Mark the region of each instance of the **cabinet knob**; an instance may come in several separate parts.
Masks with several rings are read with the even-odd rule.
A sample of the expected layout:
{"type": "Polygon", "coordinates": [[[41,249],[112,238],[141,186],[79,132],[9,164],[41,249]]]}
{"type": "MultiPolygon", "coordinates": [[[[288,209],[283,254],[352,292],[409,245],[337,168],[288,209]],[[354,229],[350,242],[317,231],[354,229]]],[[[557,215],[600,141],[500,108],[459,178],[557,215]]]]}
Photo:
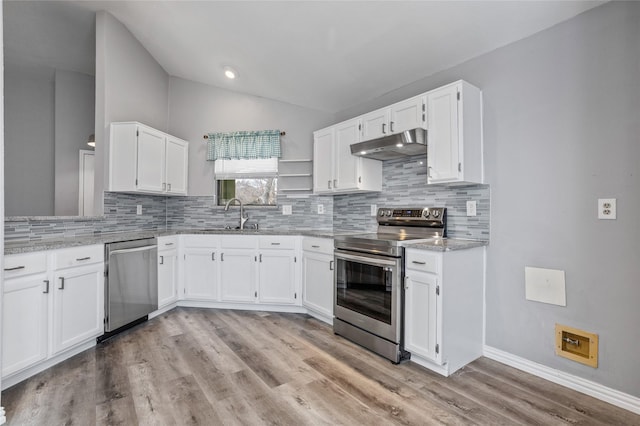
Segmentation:
{"type": "Polygon", "coordinates": [[[334,179],[333,182],[334,189],[338,188],[337,179],[334,179]]]}
{"type": "Polygon", "coordinates": [[[64,285],[65,279],[64,277],[60,277],[59,279],[60,281],[60,285],[58,289],[63,290],[64,290],[64,285]]]}
{"type": "Polygon", "coordinates": [[[164,264],[164,256],[160,255],[162,256],[159,256],[160,260],[159,264],[162,265],[164,264]]]}
{"type": "Polygon", "coordinates": [[[43,281],[45,284],[45,291],[44,289],[43,293],[49,293],[49,287],[50,283],[49,280],[45,280],[43,281]]]}
{"type": "Polygon", "coordinates": [[[394,123],[392,120],[390,123],[390,132],[393,133],[394,131],[393,126],[394,128],[394,123]]]}
{"type": "Polygon", "coordinates": [[[385,134],[386,134],[386,123],[382,123],[382,133],[385,134]]]}
{"type": "Polygon", "coordinates": [[[332,189],[331,186],[331,180],[329,180],[328,183],[328,189],[332,189]]]}

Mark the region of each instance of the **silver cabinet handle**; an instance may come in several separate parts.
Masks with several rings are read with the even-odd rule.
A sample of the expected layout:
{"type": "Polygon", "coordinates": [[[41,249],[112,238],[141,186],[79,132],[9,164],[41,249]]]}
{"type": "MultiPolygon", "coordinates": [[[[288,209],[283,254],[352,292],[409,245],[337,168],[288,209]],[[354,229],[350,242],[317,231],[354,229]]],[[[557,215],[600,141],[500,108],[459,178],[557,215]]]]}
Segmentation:
{"type": "Polygon", "coordinates": [[[211,259],[213,261],[215,261],[215,252],[212,252],[211,259]]]}
{"type": "Polygon", "coordinates": [[[165,246],[170,246],[174,244],[175,243],[165,243],[165,246]]]}
{"type": "Polygon", "coordinates": [[[426,263],[427,262],[413,261],[411,262],[414,264],[425,265],[426,263]]]}
{"type": "Polygon", "coordinates": [[[63,277],[61,277],[59,278],[60,282],[60,287],[57,289],[64,290],[64,284],[65,278],[63,277]]]}
{"type": "Polygon", "coordinates": [[[163,265],[164,263],[164,257],[162,254],[160,257],[159,255],[160,261],[160,263],[158,264],[163,265]]]}
{"type": "Polygon", "coordinates": [[[163,183],[162,186],[162,190],[165,191],[166,189],[166,183],[163,183]]]}
{"type": "Polygon", "coordinates": [[[49,293],[49,287],[50,283],[49,280],[45,280],[43,281],[45,284],[45,290],[42,292],[46,294],[49,293]]]}
{"type": "Polygon", "coordinates": [[[220,259],[221,262],[224,261],[224,253],[221,253],[220,258],[221,256],[221,261],[220,259]]]}
{"type": "Polygon", "coordinates": [[[25,269],[25,266],[18,266],[10,268],[5,268],[4,271],[13,271],[23,269],[25,269]]]}
{"type": "Polygon", "coordinates": [[[169,182],[167,185],[167,191],[170,192],[171,192],[171,185],[169,182]]]}
{"type": "Polygon", "coordinates": [[[310,247],[315,248],[320,248],[320,246],[318,245],[313,245],[310,247]]]}
{"type": "Polygon", "coordinates": [[[281,243],[272,242],[271,245],[277,246],[281,244],[281,243]]]}
{"type": "Polygon", "coordinates": [[[427,175],[430,179],[432,177],[431,175],[431,171],[432,167],[430,166],[428,166],[428,171],[427,175]]]}
{"type": "Polygon", "coordinates": [[[332,261],[334,260],[330,261],[329,265],[329,269],[332,270],[334,270],[334,261],[332,261]]]}
{"type": "Polygon", "coordinates": [[[85,257],[81,258],[76,258],[76,261],[83,261],[91,259],[91,257],[85,257]]]}
{"type": "Polygon", "coordinates": [[[338,188],[337,179],[334,179],[333,182],[334,189],[338,188]]]}
{"type": "Polygon", "coordinates": [[[262,254],[260,254],[259,257],[259,262],[262,263],[262,254]]]}
{"type": "Polygon", "coordinates": [[[331,186],[331,180],[329,180],[328,183],[328,189],[332,189],[331,186]]]}
{"type": "Polygon", "coordinates": [[[394,130],[393,127],[394,123],[392,120],[390,123],[390,132],[392,132],[393,134],[394,130]]]}
{"type": "Polygon", "coordinates": [[[385,134],[386,134],[386,123],[382,123],[382,133],[385,134]]]}

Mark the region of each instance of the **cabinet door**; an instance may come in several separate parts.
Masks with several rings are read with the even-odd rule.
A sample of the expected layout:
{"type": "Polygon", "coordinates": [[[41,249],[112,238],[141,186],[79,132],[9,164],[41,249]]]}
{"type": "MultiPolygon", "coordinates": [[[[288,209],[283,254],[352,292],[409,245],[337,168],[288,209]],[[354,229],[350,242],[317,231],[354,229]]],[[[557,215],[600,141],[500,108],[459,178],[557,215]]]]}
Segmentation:
{"type": "Polygon", "coordinates": [[[2,320],[2,373],[3,377],[33,365],[47,358],[48,299],[48,294],[51,290],[47,282],[47,274],[39,274],[30,276],[5,280],[4,284],[2,320]]]}
{"type": "Polygon", "coordinates": [[[334,292],[333,271],[333,255],[304,252],[303,257],[303,305],[315,311],[324,315],[328,318],[333,318],[333,313],[334,301],[333,296],[334,292]]]}
{"type": "Polygon", "coordinates": [[[332,192],[334,175],[334,127],[329,128],[314,132],[314,147],[313,170],[314,193],[327,193],[332,192]]]}
{"type": "Polygon", "coordinates": [[[295,252],[292,250],[263,250],[259,255],[259,286],[258,293],[260,302],[278,304],[296,304],[298,300],[296,292],[295,279],[295,252]]]}
{"type": "Polygon", "coordinates": [[[339,191],[358,189],[358,183],[361,157],[351,155],[350,145],[360,141],[360,133],[359,129],[360,123],[360,119],[354,119],[339,124],[335,126],[335,175],[333,183],[334,190],[339,191]]]}
{"type": "Polygon", "coordinates": [[[52,290],[54,294],[53,319],[53,354],[58,353],[75,345],[87,341],[104,333],[104,311],[103,268],[101,264],[82,267],[72,268],[56,271],[55,280],[52,284],[52,290]]]}
{"type": "Polygon", "coordinates": [[[163,251],[158,253],[158,307],[161,308],[170,304],[177,300],[177,254],[176,250],[170,250],[168,251],[163,251]]]}
{"type": "Polygon", "coordinates": [[[412,271],[408,270],[405,282],[405,348],[411,352],[437,362],[440,355],[436,352],[436,345],[438,344],[437,327],[438,314],[437,309],[437,292],[438,280],[436,275],[412,271]]]}
{"type": "Polygon", "coordinates": [[[389,127],[390,115],[390,110],[387,108],[371,112],[361,116],[362,134],[361,141],[371,140],[392,134],[389,127]]]}
{"type": "Polygon", "coordinates": [[[165,135],[159,131],[143,126],[138,126],[137,147],[137,184],[136,188],[141,191],[164,192],[166,187],[164,171],[165,159],[165,135]]]}
{"type": "Polygon", "coordinates": [[[254,250],[232,249],[222,249],[220,255],[220,266],[221,298],[223,301],[246,302],[254,303],[257,297],[256,284],[256,264],[257,256],[254,250]]]}
{"type": "Polygon", "coordinates": [[[447,182],[453,182],[460,179],[460,171],[462,166],[460,162],[459,135],[458,108],[458,94],[459,88],[456,84],[427,93],[427,99],[428,153],[427,157],[428,167],[428,183],[447,182]]]}
{"type": "Polygon", "coordinates": [[[188,169],[188,143],[167,135],[166,144],[166,192],[172,194],[183,195],[187,195],[188,169]]]}
{"type": "Polygon", "coordinates": [[[389,126],[391,133],[399,133],[407,130],[424,127],[426,122],[425,112],[426,106],[425,107],[426,100],[424,96],[419,96],[397,103],[391,106],[391,116],[389,126]]]}
{"type": "Polygon", "coordinates": [[[185,249],[184,266],[184,299],[218,301],[218,273],[219,263],[218,254],[216,250],[205,248],[190,248],[185,249]]]}

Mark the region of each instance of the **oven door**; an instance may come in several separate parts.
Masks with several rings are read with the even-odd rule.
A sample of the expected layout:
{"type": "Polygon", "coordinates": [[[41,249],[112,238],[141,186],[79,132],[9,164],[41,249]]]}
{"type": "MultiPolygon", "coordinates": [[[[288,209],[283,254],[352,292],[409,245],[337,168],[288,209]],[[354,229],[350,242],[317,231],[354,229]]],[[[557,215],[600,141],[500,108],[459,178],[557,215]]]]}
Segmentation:
{"type": "Polygon", "coordinates": [[[335,287],[335,298],[334,313],[335,317],[392,342],[399,343],[401,335],[400,331],[401,323],[401,299],[400,295],[401,287],[402,259],[398,258],[343,250],[336,250],[334,279],[335,287]]]}

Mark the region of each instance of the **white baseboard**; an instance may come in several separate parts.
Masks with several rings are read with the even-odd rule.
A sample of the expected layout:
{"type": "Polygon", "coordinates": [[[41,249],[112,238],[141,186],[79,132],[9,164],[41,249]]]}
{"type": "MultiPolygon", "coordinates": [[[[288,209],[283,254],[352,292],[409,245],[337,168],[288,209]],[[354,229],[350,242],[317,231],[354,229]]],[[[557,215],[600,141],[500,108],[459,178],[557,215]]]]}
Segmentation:
{"type": "Polygon", "coordinates": [[[190,300],[179,300],[176,306],[184,307],[209,308],[231,310],[246,310],[270,312],[297,313],[307,313],[307,309],[301,306],[295,305],[273,305],[265,304],[243,303],[217,302],[190,300]]]}
{"type": "Polygon", "coordinates": [[[593,397],[640,415],[640,398],[612,389],[600,384],[582,378],[526,359],[492,347],[484,345],[484,356],[547,380],[593,397]]]}
{"type": "Polygon", "coordinates": [[[449,369],[447,364],[441,365],[434,363],[429,360],[417,355],[412,352],[410,362],[412,362],[426,368],[443,376],[447,378],[450,374],[449,369]]]}

